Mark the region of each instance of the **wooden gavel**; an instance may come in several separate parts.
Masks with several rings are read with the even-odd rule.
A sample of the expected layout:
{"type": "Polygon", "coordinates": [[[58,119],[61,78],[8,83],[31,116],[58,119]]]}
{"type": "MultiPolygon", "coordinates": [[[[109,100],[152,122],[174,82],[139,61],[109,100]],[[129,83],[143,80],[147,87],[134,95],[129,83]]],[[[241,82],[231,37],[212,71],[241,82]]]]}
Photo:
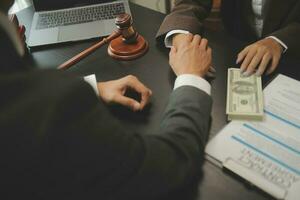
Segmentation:
{"type": "Polygon", "coordinates": [[[132,60],[142,56],[146,53],[149,48],[148,42],[140,35],[137,33],[133,27],[133,22],[132,17],[128,14],[120,14],[116,19],[115,23],[118,29],[109,36],[85,50],[59,66],[58,69],[67,69],[77,63],[81,60],[89,55],[99,48],[108,43],[110,43],[108,50],[108,54],[112,57],[119,60],[132,60]]]}

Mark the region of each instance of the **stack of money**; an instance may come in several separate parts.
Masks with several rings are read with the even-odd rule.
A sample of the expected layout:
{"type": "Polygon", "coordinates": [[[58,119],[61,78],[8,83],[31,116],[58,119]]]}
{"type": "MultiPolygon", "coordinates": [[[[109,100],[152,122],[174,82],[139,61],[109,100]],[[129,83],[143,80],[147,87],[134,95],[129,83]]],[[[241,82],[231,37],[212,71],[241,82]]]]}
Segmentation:
{"type": "Polygon", "coordinates": [[[263,99],[262,84],[261,77],[254,75],[247,77],[243,76],[239,69],[234,68],[230,68],[228,71],[227,95],[226,112],[228,116],[228,120],[262,120],[263,116],[263,99]]]}

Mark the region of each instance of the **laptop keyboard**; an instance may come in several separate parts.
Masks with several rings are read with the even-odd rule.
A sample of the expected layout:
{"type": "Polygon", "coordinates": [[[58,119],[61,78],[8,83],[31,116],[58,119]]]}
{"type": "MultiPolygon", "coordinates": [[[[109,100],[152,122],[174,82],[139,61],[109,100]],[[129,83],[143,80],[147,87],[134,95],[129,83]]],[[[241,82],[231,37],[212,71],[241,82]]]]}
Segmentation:
{"type": "Polygon", "coordinates": [[[116,4],[101,5],[97,6],[80,8],[76,9],[59,11],[39,14],[39,16],[36,29],[41,29],[52,28],[60,26],[64,26],[78,24],[86,23],[95,21],[112,19],[116,18],[119,14],[121,14],[125,13],[124,3],[114,3],[116,4]]]}

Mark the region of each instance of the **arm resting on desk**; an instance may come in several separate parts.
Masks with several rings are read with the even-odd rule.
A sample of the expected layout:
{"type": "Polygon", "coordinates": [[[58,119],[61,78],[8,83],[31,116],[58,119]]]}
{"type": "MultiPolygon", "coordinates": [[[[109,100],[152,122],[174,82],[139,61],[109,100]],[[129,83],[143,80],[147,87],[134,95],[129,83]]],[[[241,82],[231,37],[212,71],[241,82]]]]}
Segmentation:
{"type": "Polygon", "coordinates": [[[151,199],[165,195],[185,185],[200,175],[203,156],[203,151],[208,132],[208,127],[212,101],[210,96],[204,92],[196,88],[188,86],[182,86],[173,91],[160,128],[156,134],[148,135],[131,132],[124,130],[108,111],[106,107],[101,104],[88,84],[75,83],[70,91],[66,92],[68,96],[60,99],[57,105],[57,114],[54,121],[62,123],[53,124],[47,129],[50,133],[54,132],[61,133],[50,142],[53,146],[54,152],[60,152],[54,157],[50,157],[52,165],[46,167],[48,181],[60,180],[55,188],[63,188],[64,193],[87,197],[98,197],[102,199],[151,199]]]}

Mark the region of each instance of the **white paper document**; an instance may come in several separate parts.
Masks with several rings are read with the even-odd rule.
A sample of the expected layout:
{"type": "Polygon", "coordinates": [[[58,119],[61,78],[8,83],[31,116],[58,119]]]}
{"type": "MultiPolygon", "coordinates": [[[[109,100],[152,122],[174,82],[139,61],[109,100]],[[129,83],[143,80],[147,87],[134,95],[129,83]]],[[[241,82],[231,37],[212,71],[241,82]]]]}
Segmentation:
{"type": "Polygon", "coordinates": [[[216,162],[232,171],[273,196],[278,199],[295,200],[300,200],[300,81],[295,80],[283,75],[278,75],[264,90],[264,118],[262,122],[252,121],[232,121],[219,132],[208,144],[205,151],[209,160],[216,162]]]}

